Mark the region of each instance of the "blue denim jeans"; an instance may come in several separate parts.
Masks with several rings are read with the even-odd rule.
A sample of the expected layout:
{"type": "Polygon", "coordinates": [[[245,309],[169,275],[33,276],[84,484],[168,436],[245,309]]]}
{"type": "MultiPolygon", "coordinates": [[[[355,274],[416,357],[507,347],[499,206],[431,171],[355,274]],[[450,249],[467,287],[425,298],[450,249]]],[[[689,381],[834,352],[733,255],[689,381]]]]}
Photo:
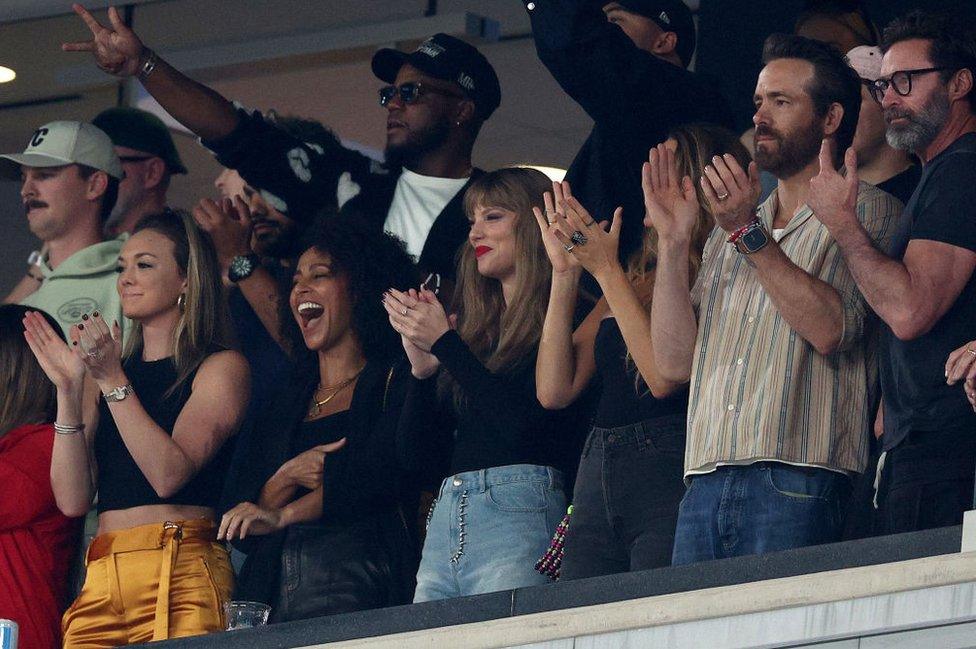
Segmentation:
{"type": "Polygon", "coordinates": [[[772,552],[838,541],[841,535],[843,518],[842,509],[850,490],[850,480],[846,475],[824,469],[798,467],[776,462],[760,462],[747,466],[725,466],[707,474],[693,476],[679,507],[672,564],[681,565],[708,560],[772,552]]]}
{"type": "Polygon", "coordinates": [[[535,563],[547,550],[552,535],[567,509],[561,473],[553,468],[533,465],[512,465],[456,474],[445,479],[429,515],[427,533],[418,574],[414,601],[419,602],[477,594],[547,583],[550,579],[534,570],[535,563]]]}

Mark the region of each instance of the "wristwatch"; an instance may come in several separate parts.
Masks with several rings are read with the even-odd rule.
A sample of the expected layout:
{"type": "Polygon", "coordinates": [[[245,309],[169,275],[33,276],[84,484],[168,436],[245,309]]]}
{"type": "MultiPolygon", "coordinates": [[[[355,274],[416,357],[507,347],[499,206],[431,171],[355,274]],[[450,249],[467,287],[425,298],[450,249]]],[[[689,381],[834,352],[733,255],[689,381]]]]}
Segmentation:
{"type": "Polygon", "coordinates": [[[256,254],[252,254],[234,256],[229,265],[227,274],[228,278],[231,282],[236,283],[249,277],[259,265],[259,258],[256,254]]]}
{"type": "Polygon", "coordinates": [[[130,384],[125,384],[127,385],[118,386],[107,392],[103,393],[103,397],[107,403],[116,402],[124,400],[127,396],[135,394],[133,386],[130,384]]]}
{"type": "Polygon", "coordinates": [[[757,252],[766,246],[770,240],[769,234],[765,226],[762,221],[757,218],[731,235],[728,240],[740,254],[748,255],[757,252]]]}

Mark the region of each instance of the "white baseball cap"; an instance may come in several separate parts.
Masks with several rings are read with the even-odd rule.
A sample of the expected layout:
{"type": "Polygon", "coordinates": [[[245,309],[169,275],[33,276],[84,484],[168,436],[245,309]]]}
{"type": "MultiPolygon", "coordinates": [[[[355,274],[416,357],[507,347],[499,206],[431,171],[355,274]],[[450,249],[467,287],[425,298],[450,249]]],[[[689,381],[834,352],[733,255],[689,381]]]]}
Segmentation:
{"type": "Polygon", "coordinates": [[[8,154],[0,155],[0,174],[9,177],[19,177],[21,165],[31,167],[55,167],[73,164],[84,165],[102,171],[115,178],[121,180],[124,174],[121,163],[110,139],[103,131],[89,123],[76,121],[54,121],[40,127],[33,134],[23,154],[8,154]]]}
{"type": "Polygon", "coordinates": [[[859,77],[868,81],[875,81],[881,77],[881,66],[883,55],[879,47],[866,45],[853,48],[847,55],[848,62],[857,73],[859,77]]]}

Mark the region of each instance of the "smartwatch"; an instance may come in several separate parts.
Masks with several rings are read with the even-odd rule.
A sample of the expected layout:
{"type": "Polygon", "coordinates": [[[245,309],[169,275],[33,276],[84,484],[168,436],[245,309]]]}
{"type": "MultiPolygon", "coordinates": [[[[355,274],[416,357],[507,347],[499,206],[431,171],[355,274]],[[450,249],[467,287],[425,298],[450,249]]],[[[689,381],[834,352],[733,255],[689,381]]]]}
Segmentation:
{"type": "Polygon", "coordinates": [[[763,222],[757,218],[749,224],[736,232],[728,239],[740,254],[748,255],[757,252],[766,246],[770,240],[770,236],[763,222]]]}
{"type": "Polygon", "coordinates": [[[230,263],[228,268],[227,277],[232,283],[236,283],[249,277],[258,266],[260,262],[259,258],[256,254],[252,253],[247,255],[240,255],[233,258],[230,263]]]}

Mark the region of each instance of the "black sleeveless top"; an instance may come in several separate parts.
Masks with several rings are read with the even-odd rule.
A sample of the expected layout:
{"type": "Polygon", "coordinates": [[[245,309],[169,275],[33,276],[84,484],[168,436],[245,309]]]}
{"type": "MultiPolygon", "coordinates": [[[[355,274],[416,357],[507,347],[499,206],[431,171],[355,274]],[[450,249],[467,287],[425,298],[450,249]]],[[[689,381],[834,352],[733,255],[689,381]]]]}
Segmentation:
{"type": "MultiPolygon", "coordinates": [[[[218,508],[225,477],[233,451],[233,441],[228,441],[200,471],[175,494],[168,498],[160,498],[148,481],[125,446],[106,402],[102,399],[99,404],[99,422],[95,437],[94,448],[98,466],[98,513],[147,505],[172,504],[218,508]]],[[[157,425],[171,435],[177,418],[190,396],[196,372],[192,373],[171,395],[166,395],[176,378],[176,368],[171,358],[148,362],[141,359],[141,352],[137,351],[123,363],[123,368],[145,410],[157,425]]],[[[213,347],[210,353],[221,350],[213,347]]]]}
{"type": "Polygon", "coordinates": [[[668,415],[685,414],[687,410],[689,391],[687,385],[664,399],[655,398],[642,380],[635,384],[637,370],[632,360],[627,360],[627,348],[615,317],[608,317],[601,320],[595,341],[594,354],[597,373],[601,379],[602,389],[594,420],[595,425],[602,428],[611,428],[629,425],[650,419],[668,415]]]}

